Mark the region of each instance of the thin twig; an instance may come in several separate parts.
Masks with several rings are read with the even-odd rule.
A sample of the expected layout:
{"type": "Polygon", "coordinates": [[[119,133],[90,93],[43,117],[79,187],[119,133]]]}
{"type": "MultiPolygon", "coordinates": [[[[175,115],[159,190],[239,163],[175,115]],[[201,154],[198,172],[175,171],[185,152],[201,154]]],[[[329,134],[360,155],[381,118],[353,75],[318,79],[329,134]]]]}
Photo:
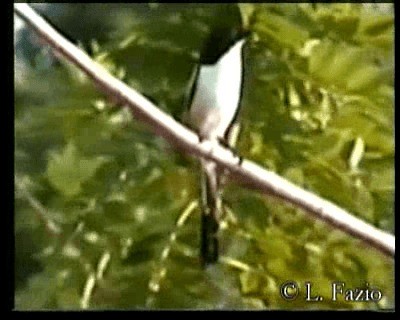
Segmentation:
{"type": "Polygon", "coordinates": [[[17,190],[21,195],[29,204],[34,210],[36,214],[40,220],[45,226],[49,233],[53,235],[58,235],[61,233],[61,229],[59,225],[50,218],[50,214],[46,208],[29,192],[22,182],[18,181],[17,177],[15,183],[17,190]]]}
{"type": "Polygon", "coordinates": [[[298,207],[303,208],[305,212],[349,234],[362,240],[368,245],[376,248],[387,255],[394,256],[395,250],[395,237],[391,234],[383,231],[353,216],[348,212],[334,204],[296,186],[273,172],[269,171],[250,161],[246,160],[242,161],[228,149],[206,140],[200,143],[196,134],[163,112],[142,95],[106,71],[102,66],[95,62],[84,52],[62,36],[27,4],[19,3],[14,5],[14,11],[27,23],[56,51],[83,71],[104,92],[122,104],[128,106],[135,117],[150,126],[156,134],[161,136],[171,143],[181,148],[192,155],[214,161],[221,167],[229,171],[233,177],[237,178],[247,186],[267,194],[275,196],[298,207]]]}

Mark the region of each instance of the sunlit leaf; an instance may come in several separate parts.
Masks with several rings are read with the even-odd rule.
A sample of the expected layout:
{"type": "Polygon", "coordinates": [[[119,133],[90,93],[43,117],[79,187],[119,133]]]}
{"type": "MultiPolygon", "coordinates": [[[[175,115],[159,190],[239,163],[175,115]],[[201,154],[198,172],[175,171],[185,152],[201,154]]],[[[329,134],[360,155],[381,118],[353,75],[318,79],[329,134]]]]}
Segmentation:
{"type": "Polygon", "coordinates": [[[79,194],[81,191],[82,184],[94,176],[95,172],[108,160],[102,157],[88,159],[81,156],[73,143],[71,142],[59,153],[54,153],[49,160],[47,172],[49,181],[58,191],[62,192],[65,196],[70,197],[79,194]]]}

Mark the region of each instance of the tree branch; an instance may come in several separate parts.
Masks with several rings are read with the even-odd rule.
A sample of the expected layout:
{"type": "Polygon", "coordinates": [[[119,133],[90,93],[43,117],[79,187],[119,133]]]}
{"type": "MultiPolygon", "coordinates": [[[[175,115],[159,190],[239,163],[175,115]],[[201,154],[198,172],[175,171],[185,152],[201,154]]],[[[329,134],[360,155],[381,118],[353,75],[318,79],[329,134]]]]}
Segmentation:
{"type": "Polygon", "coordinates": [[[161,136],[171,143],[181,148],[192,155],[214,161],[221,167],[229,171],[231,175],[242,182],[247,186],[267,194],[272,195],[303,209],[307,213],[330,224],[340,230],[362,240],[368,245],[376,248],[386,255],[394,256],[395,250],[395,237],[391,234],[383,231],[357,218],[334,204],[298,187],[275,173],[267,170],[248,160],[241,160],[228,149],[206,140],[201,142],[196,134],[163,112],[142,95],[110,74],[100,65],[92,60],[88,55],[62,36],[27,4],[19,3],[14,5],[14,11],[29,25],[56,51],[83,71],[101,90],[122,104],[128,106],[135,117],[150,126],[156,134],[161,136]]]}
{"type": "Polygon", "coordinates": [[[34,210],[36,214],[40,220],[45,226],[47,231],[52,235],[59,235],[62,231],[59,225],[50,217],[52,215],[48,211],[27,189],[23,182],[19,178],[15,177],[15,185],[18,191],[21,195],[23,199],[25,199],[34,210]]]}

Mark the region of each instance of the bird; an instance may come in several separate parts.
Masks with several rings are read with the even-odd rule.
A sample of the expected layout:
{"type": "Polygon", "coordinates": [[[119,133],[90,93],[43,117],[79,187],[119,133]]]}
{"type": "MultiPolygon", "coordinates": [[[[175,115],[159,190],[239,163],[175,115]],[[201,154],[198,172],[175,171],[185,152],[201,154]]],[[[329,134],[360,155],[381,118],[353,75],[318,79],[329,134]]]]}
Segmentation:
{"type": "MultiPolygon", "coordinates": [[[[214,143],[226,142],[227,135],[238,113],[242,93],[243,71],[243,48],[250,32],[241,27],[229,27],[214,28],[205,40],[200,53],[200,58],[194,70],[189,95],[190,105],[188,113],[189,124],[198,134],[201,141],[206,139],[214,143]]],[[[222,206],[220,186],[220,175],[216,163],[201,158],[200,162],[202,168],[201,213],[200,259],[204,266],[217,263],[219,255],[218,231],[222,212],[222,206]]]]}

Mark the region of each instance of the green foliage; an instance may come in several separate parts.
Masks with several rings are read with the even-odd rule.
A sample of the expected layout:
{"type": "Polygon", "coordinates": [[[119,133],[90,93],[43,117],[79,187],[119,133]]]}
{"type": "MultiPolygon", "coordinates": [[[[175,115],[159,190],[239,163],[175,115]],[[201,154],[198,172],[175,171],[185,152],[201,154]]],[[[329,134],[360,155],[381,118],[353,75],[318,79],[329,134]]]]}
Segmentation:
{"type": "MultiPolygon", "coordinates": [[[[64,62],[57,63],[50,50],[40,50],[34,55],[26,42],[21,48],[29,51],[26,72],[15,88],[15,171],[16,309],[200,308],[235,309],[394,309],[394,261],[349,236],[308,217],[301,211],[272,198],[247,189],[235,182],[229,183],[224,191],[225,217],[221,234],[221,262],[206,270],[201,269],[198,257],[199,235],[199,169],[197,163],[151,132],[124,108],[109,101],[74,67],[64,62]],[[332,281],[342,281],[350,288],[370,286],[381,289],[384,298],[378,302],[356,303],[330,300],[332,281]],[[299,283],[301,299],[286,302],[279,294],[281,284],[290,279],[299,283]],[[305,282],[311,282],[315,291],[327,299],[318,303],[304,302],[305,282]]],[[[233,22],[234,10],[240,10],[246,25],[252,32],[250,43],[245,50],[245,81],[240,118],[242,125],[238,148],[240,154],[343,207],[362,219],[389,232],[394,232],[394,101],[393,6],[385,4],[385,10],[374,10],[364,4],[238,4],[211,5],[203,4],[49,4],[47,14],[58,27],[75,40],[111,72],[147,96],[163,109],[179,119],[184,112],[183,97],[202,42],[213,24],[233,22]]]]}
{"type": "Polygon", "coordinates": [[[69,197],[79,194],[81,191],[81,185],[93,177],[96,171],[103,165],[106,160],[101,157],[86,159],[81,157],[76,149],[76,147],[73,143],[69,143],[65,148],[65,150],[59,154],[53,154],[48,162],[47,175],[50,184],[56,189],[61,192],[64,196],[69,197]]]}

